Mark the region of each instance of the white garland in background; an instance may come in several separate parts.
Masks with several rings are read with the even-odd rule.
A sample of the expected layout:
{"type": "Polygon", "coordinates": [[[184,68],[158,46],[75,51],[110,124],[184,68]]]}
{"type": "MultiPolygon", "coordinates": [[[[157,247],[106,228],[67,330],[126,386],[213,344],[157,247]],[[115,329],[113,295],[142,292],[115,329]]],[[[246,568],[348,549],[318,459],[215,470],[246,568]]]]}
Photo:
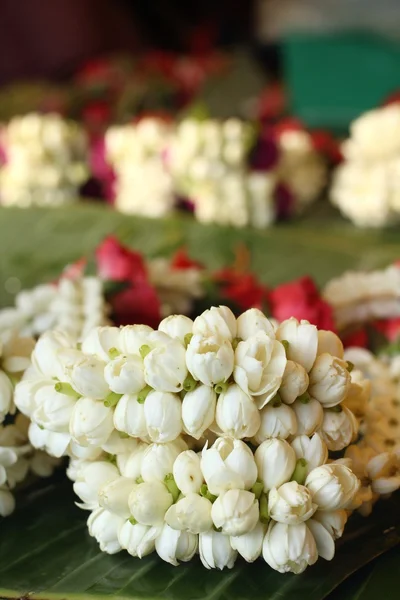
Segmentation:
{"type": "Polygon", "coordinates": [[[393,318],[400,316],[400,266],[392,265],[385,269],[368,272],[361,272],[349,271],[338,277],[331,280],[325,287],[322,294],[325,300],[333,307],[336,324],[339,330],[343,330],[351,326],[377,319],[393,318]]]}
{"type": "Polygon", "coordinates": [[[343,345],[334,333],[319,330],[307,322],[289,318],[276,329],[260,311],[251,308],[237,319],[227,307],[208,309],[194,321],[178,315],[164,319],[157,332],[146,326],[108,327],[96,328],[78,345],[62,332],[49,332],[40,337],[32,356],[32,364],[16,388],[15,401],[18,408],[31,419],[29,434],[31,443],[55,456],[68,455],[72,458],[68,473],[85,508],[91,510],[88,527],[104,551],[113,553],[125,548],[134,556],[142,556],[156,549],[160,556],[173,564],[190,559],[197,549],[206,568],[232,567],[238,552],[250,562],[262,554],[269,565],[282,572],[301,572],[321,556],[330,560],[334,553],[334,538],[341,536],[347,516],[345,510],[355,502],[360,483],[345,462],[328,463],[328,450],[343,450],[357,438],[358,422],[347,404],[366,388],[362,377],[353,382],[350,364],[343,359],[343,345]],[[257,448],[254,453],[246,442],[250,442],[257,448]]]}
{"type": "Polygon", "coordinates": [[[343,214],[352,220],[358,227],[381,227],[385,225],[391,225],[399,220],[400,204],[400,104],[393,104],[364,113],[351,124],[351,137],[344,142],[342,149],[345,160],[343,164],[338,167],[334,176],[330,194],[332,203],[337,205],[343,214]]]}
{"type": "Polygon", "coordinates": [[[6,150],[6,162],[0,172],[0,186],[1,202],[5,205],[15,205],[23,207],[32,205],[55,206],[78,201],[78,190],[88,177],[87,158],[87,143],[85,133],[79,125],[56,114],[39,115],[35,112],[21,117],[14,117],[2,131],[1,141],[6,150]]]}

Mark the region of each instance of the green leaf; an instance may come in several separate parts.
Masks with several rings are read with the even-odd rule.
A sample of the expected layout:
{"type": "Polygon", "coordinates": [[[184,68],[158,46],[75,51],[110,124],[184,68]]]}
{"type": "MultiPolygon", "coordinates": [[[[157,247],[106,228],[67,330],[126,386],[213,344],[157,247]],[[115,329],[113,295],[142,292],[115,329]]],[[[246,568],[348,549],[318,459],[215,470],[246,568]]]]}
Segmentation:
{"type": "MultiPolygon", "coordinates": [[[[35,597],[48,600],[55,599],[81,600],[109,598],[143,600],[162,598],[173,600],[268,600],[298,600],[302,598],[320,600],[325,597],[346,578],[366,563],[400,542],[400,495],[378,504],[372,519],[353,518],[344,538],[339,543],[336,557],[329,563],[322,560],[299,576],[279,574],[273,571],[261,560],[251,565],[239,560],[232,571],[206,571],[197,558],[189,564],[183,564],[177,568],[165,563],[155,554],[141,560],[132,558],[125,552],[112,556],[101,553],[95,541],[87,534],[86,521],[88,514],[75,507],[71,482],[57,481],[27,493],[16,513],[1,523],[0,547],[0,596],[6,598],[35,597]]],[[[399,572],[390,554],[391,584],[400,583],[399,572]]],[[[378,585],[374,574],[368,585],[378,585]]],[[[373,571],[382,569],[379,560],[373,571]]]]}

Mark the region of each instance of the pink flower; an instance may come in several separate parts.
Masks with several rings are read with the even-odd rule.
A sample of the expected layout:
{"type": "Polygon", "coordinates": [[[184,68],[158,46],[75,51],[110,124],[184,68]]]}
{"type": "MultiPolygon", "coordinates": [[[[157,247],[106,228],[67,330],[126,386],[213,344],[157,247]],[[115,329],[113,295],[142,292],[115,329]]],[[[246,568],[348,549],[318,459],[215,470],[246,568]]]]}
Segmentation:
{"type": "Polygon", "coordinates": [[[102,279],[115,281],[140,282],[147,281],[147,271],[143,257],[141,254],[124,246],[113,236],[108,236],[100,245],[96,250],[96,255],[98,274],[102,279]]]}
{"type": "Polygon", "coordinates": [[[190,258],[185,248],[182,247],[178,249],[171,259],[171,268],[177,270],[194,269],[203,270],[204,266],[203,264],[190,258]]]}
{"type": "Polygon", "coordinates": [[[391,342],[395,341],[399,338],[400,334],[400,318],[390,318],[392,319],[379,320],[375,321],[372,325],[381,333],[391,342]]]}

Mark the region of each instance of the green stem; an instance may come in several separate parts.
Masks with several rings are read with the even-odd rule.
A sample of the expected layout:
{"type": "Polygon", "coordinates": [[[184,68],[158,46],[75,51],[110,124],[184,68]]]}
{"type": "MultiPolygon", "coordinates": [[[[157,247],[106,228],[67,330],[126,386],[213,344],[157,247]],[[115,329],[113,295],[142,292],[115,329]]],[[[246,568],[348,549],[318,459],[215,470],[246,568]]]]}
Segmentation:
{"type": "Polygon", "coordinates": [[[354,364],[351,361],[347,361],[347,369],[350,374],[352,372],[354,368],[354,364]]]}
{"type": "Polygon", "coordinates": [[[117,405],[119,401],[122,396],[122,394],[118,394],[114,392],[110,392],[106,397],[104,401],[104,405],[107,407],[113,407],[117,405]]]}
{"type": "Polygon", "coordinates": [[[145,401],[148,395],[153,390],[150,385],[146,385],[138,394],[137,401],[139,404],[144,404],[145,401]]]}
{"type": "Polygon", "coordinates": [[[139,352],[143,360],[151,351],[151,349],[149,345],[143,345],[139,348],[139,352]]]}
{"type": "Polygon", "coordinates": [[[235,351],[237,347],[240,342],[243,341],[242,338],[238,337],[235,337],[232,342],[233,351],[234,349],[235,351]]]}
{"type": "Polygon", "coordinates": [[[297,397],[297,400],[304,404],[308,404],[310,402],[311,398],[309,393],[308,392],[304,392],[304,393],[297,397]]]}
{"type": "Polygon", "coordinates": [[[276,393],[276,394],[273,399],[272,398],[271,405],[274,407],[279,407],[282,405],[282,401],[279,393],[276,393]]]}
{"type": "Polygon", "coordinates": [[[54,387],[55,391],[76,399],[82,398],[80,394],[74,390],[70,384],[65,382],[57,382],[54,387]]]}
{"type": "Polygon", "coordinates": [[[287,356],[289,349],[290,344],[288,340],[282,340],[281,342],[284,347],[286,355],[287,356]]]}
{"type": "Polygon", "coordinates": [[[174,504],[176,502],[180,494],[180,491],[175,481],[174,477],[172,473],[169,474],[165,476],[164,482],[168,490],[172,496],[174,504]]]}
{"type": "Polygon", "coordinates": [[[129,521],[132,525],[136,525],[138,522],[134,517],[130,517],[129,520],[129,521]]]}
{"type": "Polygon", "coordinates": [[[336,406],[325,409],[325,410],[336,413],[341,413],[343,409],[342,409],[341,405],[336,405],[336,406]]]}
{"type": "Polygon", "coordinates": [[[215,392],[219,395],[227,391],[228,387],[228,382],[222,382],[215,384],[214,389],[215,392]]]}
{"type": "Polygon", "coordinates": [[[119,350],[117,348],[113,347],[108,351],[108,353],[110,358],[113,359],[117,358],[121,354],[119,350]]]}
{"type": "Polygon", "coordinates": [[[140,484],[144,482],[144,480],[142,476],[140,476],[136,478],[135,482],[138,484],[140,484]]]}
{"type": "Polygon", "coordinates": [[[187,392],[193,391],[196,387],[197,386],[197,382],[189,372],[183,383],[183,390],[187,392]]]}
{"type": "Polygon", "coordinates": [[[204,497],[213,503],[216,499],[218,497],[214,495],[209,492],[208,487],[206,484],[202,484],[201,488],[200,489],[200,495],[204,497]]]}
{"type": "Polygon", "coordinates": [[[291,480],[292,481],[296,481],[298,484],[303,485],[307,476],[307,463],[306,459],[302,458],[301,458],[297,460],[295,469],[292,475],[291,480]]]}
{"type": "Polygon", "coordinates": [[[187,333],[189,334],[185,334],[184,339],[184,344],[186,348],[187,348],[190,343],[191,340],[193,336],[193,333],[187,333]]]}
{"type": "Polygon", "coordinates": [[[263,482],[259,481],[256,481],[256,482],[251,489],[252,492],[254,493],[257,500],[260,498],[263,491],[263,482]]]}
{"type": "Polygon", "coordinates": [[[262,493],[259,499],[260,520],[263,524],[267,525],[269,523],[270,519],[268,507],[268,498],[266,494],[262,493]]]}

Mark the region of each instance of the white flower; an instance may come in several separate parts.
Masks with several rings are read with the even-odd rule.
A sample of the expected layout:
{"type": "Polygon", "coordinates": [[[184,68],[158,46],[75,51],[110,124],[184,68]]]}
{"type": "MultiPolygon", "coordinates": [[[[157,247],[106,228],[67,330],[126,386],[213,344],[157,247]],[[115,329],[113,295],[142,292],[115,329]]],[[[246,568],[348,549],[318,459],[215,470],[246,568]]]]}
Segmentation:
{"type": "Polygon", "coordinates": [[[339,463],[331,463],[315,468],[308,474],[305,484],[312,494],[313,500],[318,506],[320,510],[325,510],[329,511],[342,509],[347,507],[359,489],[360,483],[358,479],[348,467],[339,463]]]}
{"type": "Polygon", "coordinates": [[[204,432],[211,426],[215,419],[216,403],[217,397],[216,393],[212,388],[205,385],[199,385],[194,390],[187,392],[182,402],[182,418],[184,429],[187,433],[196,439],[201,438],[204,432]]]}
{"type": "Polygon", "coordinates": [[[286,364],[286,355],[284,346],[278,341],[272,339],[264,332],[260,331],[255,335],[249,338],[245,341],[239,342],[235,352],[235,359],[234,378],[237,384],[248,394],[262,396],[257,402],[260,409],[271,400],[280,387],[286,364]]]}
{"type": "Polygon", "coordinates": [[[122,549],[125,549],[132,556],[142,558],[155,550],[155,541],[161,531],[161,527],[151,527],[137,523],[133,524],[127,519],[124,524],[120,528],[118,534],[118,540],[122,549]]]}
{"type": "Polygon", "coordinates": [[[177,338],[183,345],[185,341],[185,336],[192,334],[193,325],[193,321],[189,317],[182,315],[170,315],[161,321],[159,325],[158,329],[168,335],[172,338],[177,338]]]}
{"type": "MultiPolygon", "coordinates": [[[[95,400],[100,400],[105,399],[109,392],[109,388],[104,377],[104,371],[105,363],[93,356],[88,357],[78,352],[71,366],[65,366],[65,373],[70,383],[76,392],[83,396],[89,397],[95,400]]],[[[62,358],[66,355],[61,351],[60,353],[62,358]]]]}
{"type": "Polygon", "coordinates": [[[186,364],[189,371],[195,379],[208,386],[226,382],[232,374],[234,365],[234,352],[230,341],[225,339],[215,337],[210,337],[204,338],[199,335],[193,335],[186,351],[186,364]]]}
{"type": "Polygon", "coordinates": [[[371,480],[371,487],[373,492],[382,495],[390,494],[400,488],[400,458],[398,454],[385,452],[373,457],[367,464],[367,473],[371,480]]]}
{"type": "Polygon", "coordinates": [[[324,526],[318,521],[310,518],[307,522],[307,526],[311,532],[314,538],[316,545],[318,556],[319,556],[329,561],[333,559],[335,552],[335,545],[334,540],[332,536],[324,526]]]}
{"type": "Polygon", "coordinates": [[[239,439],[254,436],[257,432],[260,426],[260,417],[258,409],[252,398],[247,394],[236,384],[230,384],[226,390],[220,394],[217,402],[216,413],[216,422],[221,431],[231,436],[239,439]]]}
{"type": "Polygon", "coordinates": [[[286,354],[288,359],[301,364],[308,373],[312,369],[317,353],[318,343],[318,331],[316,327],[305,320],[299,321],[293,317],[282,322],[278,328],[276,335],[277,339],[281,341],[285,340],[289,343],[286,354]]]}
{"type": "Polygon", "coordinates": [[[294,451],[286,441],[276,438],[264,441],[257,449],[254,456],[258,471],[258,475],[264,485],[264,491],[266,492],[287,482],[291,477],[295,469],[296,463],[296,456],[294,451]]]}
{"type": "Polygon", "coordinates": [[[356,439],[358,431],[358,424],[356,419],[351,411],[345,407],[339,407],[341,408],[340,412],[328,410],[324,410],[324,417],[319,431],[322,438],[325,442],[329,450],[334,451],[338,451],[343,449],[356,439]]]}
{"type": "Polygon", "coordinates": [[[282,485],[278,488],[274,488],[269,492],[268,501],[268,510],[270,517],[276,521],[288,524],[295,524],[306,521],[316,512],[317,505],[313,504],[310,492],[307,488],[299,484],[295,481],[291,481],[282,485]]]}
{"type": "Polygon", "coordinates": [[[340,339],[334,332],[325,330],[318,330],[318,345],[317,356],[322,354],[327,353],[336,357],[343,360],[344,354],[344,350],[342,341],[340,339]]]}
{"type": "Polygon", "coordinates": [[[298,435],[292,440],[291,445],[295,452],[297,460],[302,459],[306,459],[306,468],[308,473],[315,468],[325,464],[328,458],[328,449],[320,434],[316,433],[310,438],[306,435],[298,435]]]}
{"type": "Polygon", "coordinates": [[[120,394],[135,394],[141,391],[145,387],[144,368],[143,361],[140,357],[133,355],[129,356],[119,355],[105,366],[104,373],[104,377],[111,391],[120,394]]]}
{"type": "Polygon", "coordinates": [[[275,330],[270,320],[258,309],[252,308],[242,313],[237,320],[237,335],[241,340],[246,340],[261,331],[266,333],[272,340],[275,339],[275,330]]]}
{"type": "Polygon", "coordinates": [[[172,495],[169,492],[164,484],[158,481],[151,481],[138,484],[132,490],[129,496],[129,508],[131,513],[137,522],[149,526],[157,526],[162,524],[166,513],[173,501],[172,495]]]}
{"type": "Polygon", "coordinates": [[[194,493],[190,493],[179,500],[169,508],[165,516],[165,520],[168,525],[174,529],[188,532],[193,534],[197,534],[209,531],[212,527],[212,519],[211,515],[212,505],[210,501],[206,498],[194,493]]]}
{"type": "Polygon", "coordinates": [[[40,428],[36,423],[31,423],[28,430],[29,440],[33,447],[44,450],[50,455],[58,458],[67,454],[68,447],[71,441],[71,437],[69,433],[61,433],[53,432],[40,428]]]}
{"type": "Polygon", "coordinates": [[[34,350],[32,354],[32,363],[37,371],[49,379],[57,378],[62,381],[64,374],[64,367],[60,351],[66,348],[70,349],[73,345],[68,336],[61,332],[52,331],[48,331],[41,336],[37,342],[34,350]]]}
{"type": "Polygon", "coordinates": [[[0,488],[0,516],[6,517],[13,513],[15,509],[15,499],[12,493],[6,488],[0,488]]]}
{"type": "Polygon", "coordinates": [[[232,549],[237,551],[246,561],[250,563],[255,561],[261,554],[266,527],[259,521],[253,530],[238,536],[231,536],[230,541],[232,549]]]}
{"type": "Polygon", "coordinates": [[[142,465],[144,454],[146,450],[149,446],[142,442],[138,442],[135,447],[131,452],[117,454],[116,459],[118,468],[122,476],[135,480],[141,477],[142,465]]]}
{"type": "Polygon", "coordinates": [[[163,443],[173,441],[181,434],[183,425],[181,417],[181,399],[175,394],[166,392],[154,391],[147,395],[144,405],[144,413],[148,434],[152,442],[163,443]]]}
{"type": "Polygon", "coordinates": [[[212,506],[211,514],[214,525],[226,535],[240,535],[252,531],[259,520],[259,506],[254,493],[244,490],[232,489],[220,494],[212,506]]]}
{"type": "Polygon", "coordinates": [[[133,479],[129,479],[125,477],[118,477],[102,485],[98,493],[100,506],[126,519],[130,517],[129,500],[129,496],[135,485],[135,481],[133,479]]]}
{"type": "Polygon", "coordinates": [[[332,511],[318,510],[313,516],[313,520],[321,523],[334,539],[340,538],[343,534],[348,517],[345,509],[332,511]]]}
{"type": "Polygon", "coordinates": [[[183,494],[198,493],[204,480],[201,469],[200,458],[193,450],[187,450],[178,455],[174,463],[173,469],[172,473],[176,484],[179,489],[183,494]]]}
{"type": "Polygon", "coordinates": [[[353,369],[350,375],[351,377],[351,383],[347,394],[342,404],[345,406],[359,419],[363,418],[368,408],[368,404],[371,393],[371,381],[365,378],[362,372],[357,369],[353,369]]]}
{"type": "Polygon", "coordinates": [[[195,319],[193,326],[193,334],[202,336],[203,337],[217,337],[222,339],[231,341],[235,338],[237,330],[236,319],[231,310],[225,306],[221,306],[217,307],[213,307],[205,311],[195,319]]]}
{"type": "Polygon", "coordinates": [[[217,569],[222,570],[226,568],[232,569],[237,557],[237,553],[231,546],[229,537],[217,531],[211,530],[200,534],[199,539],[199,553],[202,564],[208,569],[217,569]]]}
{"type": "Polygon", "coordinates": [[[141,470],[141,475],[145,481],[164,481],[166,476],[173,472],[173,466],[176,459],[179,454],[187,449],[187,445],[181,440],[173,440],[175,441],[163,444],[152,443],[148,446],[143,454],[141,470]]]}
{"type": "Polygon", "coordinates": [[[350,385],[350,374],[348,370],[346,361],[338,358],[327,353],[324,353],[318,356],[309,374],[310,380],[310,385],[308,389],[311,396],[316,399],[326,408],[333,407],[342,402],[347,395],[350,385]]]}
{"type": "Polygon", "coordinates": [[[97,509],[99,505],[98,493],[101,487],[119,477],[119,472],[116,466],[107,461],[95,461],[85,464],[78,472],[76,480],[73,485],[74,491],[83,502],[77,505],[82,509],[91,510],[97,509]]]}
{"type": "Polygon", "coordinates": [[[12,406],[13,392],[13,387],[11,382],[7,375],[2,371],[0,369],[0,422],[4,421],[5,417],[9,413],[12,406]]]}
{"type": "Polygon", "coordinates": [[[185,349],[179,340],[170,338],[169,336],[160,331],[156,331],[149,335],[146,346],[150,349],[144,359],[145,377],[146,383],[156,390],[167,392],[177,392],[181,390],[184,381],[187,375],[187,371],[185,357],[185,349]]]}
{"type": "Polygon", "coordinates": [[[165,561],[175,566],[179,566],[179,561],[187,562],[191,560],[196,552],[198,547],[198,536],[187,532],[173,529],[167,524],[165,524],[160,534],[156,539],[155,545],[158,555],[165,561]]]}
{"type": "Polygon", "coordinates": [[[302,396],[307,390],[309,383],[309,377],[303,366],[293,361],[287,360],[285,369],[279,390],[279,394],[283,402],[287,404],[292,404],[298,396],[302,396]]]}
{"type": "Polygon", "coordinates": [[[110,554],[114,554],[118,552],[122,549],[118,539],[118,533],[120,528],[124,522],[124,519],[102,508],[98,508],[92,512],[87,521],[88,525],[89,534],[96,539],[99,544],[101,551],[110,554]]]}
{"type": "Polygon", "coordinates": [[[116,406],[113,417],[114,427],[119,431],[134,437],[143,438],[148,434],[144,408],[144,404],[138,402],[138,395],[128,395],[126,394],[121,397],[116,406]]]}
{"type": "Polygon", "coordinates": [[[149,338],[154,331],[151,327],[144,325],[129,325],[118,329],[119,337],[118,342],[113,346],[121,351],[123,355],[135,355],[140,356],[140,348],[148,343],[149,338]]]}
{"type": "Polygon", "coordinates": [[[217,495],[230,489],[250,489],[256,481],[257,477],[257,466],[252,452],[248,446],[242,441],[226,437],[218,438],[210,449],[204,448],[202,452],[201,461],[201,469],[205,480],[209,490],[212,494],[217,495]]]}
{"type": "Polygon", "coordinates": [[[70,423],[70,433],[73,439],[79,444],[83,446],[95,445],[100,446],[106,442],[113,430],[113,411],[102,403],[88,398],[81,398],[76,402],[72,411],[70,423]]]}
{"type": "Polygon", "coordinates": [[[285,439],[292,435],[296,434],[297,428],[297,420],[294,411],[288,406],[282,403],[278,406],[274,406],[273,402],[263,408],[260,412],[261,423],[258,431],[254,439],[258,445],[267,439],[273,437],[285,439]]]}
{"type": "Polygon", "coordinates": [[[315,541],[310,531],[307,527],[306,523],[301,523],[294,525],[290,525],[271,521],[263,545],[263,557],[270,567],[282,573],[292,572],[296,574],[302,573],[308,566],[313,564],[318,560],[318,555],[315,541]]]}
{"type": "Polygon", "coordinates": [[[306,398],[303,402],[302,398],[297,400],[290,406],[295,412],[297,420],[297,435],[311,435],[319,429],[322,423],[324,416],[324,412],[321,404],[316,400],[312,398],[310,399],[306,398]]]}
{"type": "Polygon", "coordinates": [[[108,362],[110,358],[109,350],[114,349],[120,350],[119,338],[120,332],[119,328],[106,326],[104,327],[97,327],[91,330],[87,336],[83,339],[82,346],[82,352],[87,355],[92,355],[97,356],[100,360],[108,362]]]}
{"type": "Polygon", "coordinates": [[[36,392],[35,399],[38,407],[33,411],[32,418],[33,422],[43,428],[54,432],[65,433],[69,431],[69,424],[76,403],[75,399],[67,395],[60,393],[55,390],[54,383],[50,385],[44,385],[36,392]]]}
{"type": "Polygon", "coordinates": [[[54,388],[54,381],[50,380],[44,380],[40,378],[37,378],[38,374],[35,368],[31,367],[26,372],[23,379],[16,384],[14,392],[14,401],[16,406],[22,414],[31,417],[31,416],[38,404],[36,400],[36,394],[43,386],[46,383],[50,385],[54,388]]]}

